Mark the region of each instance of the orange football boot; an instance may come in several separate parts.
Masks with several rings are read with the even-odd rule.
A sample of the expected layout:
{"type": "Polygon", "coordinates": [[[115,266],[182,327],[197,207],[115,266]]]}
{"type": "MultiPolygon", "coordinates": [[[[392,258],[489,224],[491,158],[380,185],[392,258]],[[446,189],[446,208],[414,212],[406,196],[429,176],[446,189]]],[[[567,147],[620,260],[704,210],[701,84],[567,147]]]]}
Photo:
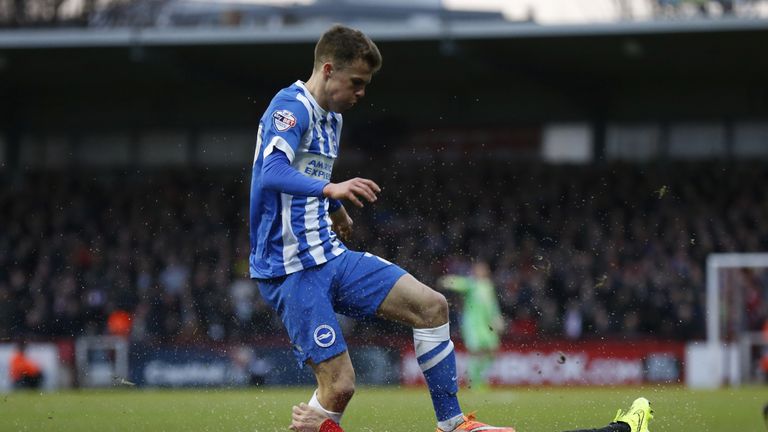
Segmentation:
{"type": "MultiPolygon", "coordinates": [[[[516,432],[514,428],[510,427],[501,427],[491,426],[480,422],[475,419],[475,413],[471,413],[468,415],[464,416],[464,421],[451,432],[474,432],[489,431],[512,432],[516,432]]],[[[445,432],[438,428],[436,432],[445,432]]]]}

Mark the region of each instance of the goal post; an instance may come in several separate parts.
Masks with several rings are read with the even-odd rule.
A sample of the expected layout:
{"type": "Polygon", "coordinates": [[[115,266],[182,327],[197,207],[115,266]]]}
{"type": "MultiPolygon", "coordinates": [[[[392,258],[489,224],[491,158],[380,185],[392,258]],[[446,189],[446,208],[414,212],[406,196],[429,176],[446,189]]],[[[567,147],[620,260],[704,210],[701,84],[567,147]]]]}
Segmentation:
{"type": "MultiPolygon", "coordinates": [[[[768,347],[768,342],[763,335],[748,325],[744,284],[738,274],[734,274],[733,270],[747,270],[761,272],[768,276],[768,253],[716,253],[708,255],[706,265],[706,328],[707,340],[706,349],[711,356],[712,376],[712,384],[718,386],[723,384],[738,385],[753,378],[754,349],[768,347]]],[[[761,284],[768,284],[768,277],[763,277],[761,284]]],[[[767,287],[760,286],[764,293],[767,287]]]]}
{"type": "Polygon", "coordinates": [[[127,381],[129,370],[129,345],[127,339],[117,336],[84,336],[77,339],[75,345],[75,356],[79,387],[108,387],[127,381]]]}

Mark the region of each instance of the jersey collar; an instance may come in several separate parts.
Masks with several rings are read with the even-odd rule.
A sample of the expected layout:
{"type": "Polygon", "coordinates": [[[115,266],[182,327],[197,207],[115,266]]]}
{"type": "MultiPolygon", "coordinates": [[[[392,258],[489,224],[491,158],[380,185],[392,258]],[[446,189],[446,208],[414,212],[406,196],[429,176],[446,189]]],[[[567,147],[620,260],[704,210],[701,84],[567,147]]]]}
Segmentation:
{"type": "Polygon", "coordinates": [[[295,84],[302,89],[305,95],[310,102],[313,106],[322,116],[327,116],[328,112],[320,106],[314,98],[310,91],[306,88],[305,83],[298,79],[295,84]]]}

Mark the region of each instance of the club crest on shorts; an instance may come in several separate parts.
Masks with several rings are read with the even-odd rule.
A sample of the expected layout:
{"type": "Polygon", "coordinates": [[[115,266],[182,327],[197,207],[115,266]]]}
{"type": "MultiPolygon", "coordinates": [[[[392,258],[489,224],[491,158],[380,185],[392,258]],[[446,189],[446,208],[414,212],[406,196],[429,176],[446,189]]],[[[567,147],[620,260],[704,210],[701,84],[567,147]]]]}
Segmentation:
{"type": "Polygon", "coordinates": [[[328,325],[323,324],[317,327],[314,332],[314,340],[317,345],[324,348],[331,346],[335,341],[336,336],[333,328],[328,325]]]}
{"type": "Polygon", "coordinates": [[[297,120],[293,113],[287,110],[278,110],[273,113],[273,122],[275,127],[278,131],[282,132],[296,125],[297,120]]]}

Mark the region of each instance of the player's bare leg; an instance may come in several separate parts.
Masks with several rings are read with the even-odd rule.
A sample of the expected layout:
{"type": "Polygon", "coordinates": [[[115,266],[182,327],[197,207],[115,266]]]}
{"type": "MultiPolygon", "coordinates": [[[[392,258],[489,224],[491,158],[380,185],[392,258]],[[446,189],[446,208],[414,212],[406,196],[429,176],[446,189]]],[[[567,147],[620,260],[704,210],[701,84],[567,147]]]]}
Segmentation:
{"type": "Polygon", "coordinates": [[[353,395],[355,390],[355,374],[349,354],[347,351],[315,365],[310,359],[308,363],[313,370],[318,384],[318,389],[309,404],[324,411],[330,418],[339,423],[342,415],[353,395]]]}
{"type": "Polygon", "coordinates": [[[419,281],[409,274],[401,277],[393,287],[379,308],[377,315],[383,318],[401,323],[417,329],[437,327],[448,323],[448,303],[444,296],[419,281]]]}

